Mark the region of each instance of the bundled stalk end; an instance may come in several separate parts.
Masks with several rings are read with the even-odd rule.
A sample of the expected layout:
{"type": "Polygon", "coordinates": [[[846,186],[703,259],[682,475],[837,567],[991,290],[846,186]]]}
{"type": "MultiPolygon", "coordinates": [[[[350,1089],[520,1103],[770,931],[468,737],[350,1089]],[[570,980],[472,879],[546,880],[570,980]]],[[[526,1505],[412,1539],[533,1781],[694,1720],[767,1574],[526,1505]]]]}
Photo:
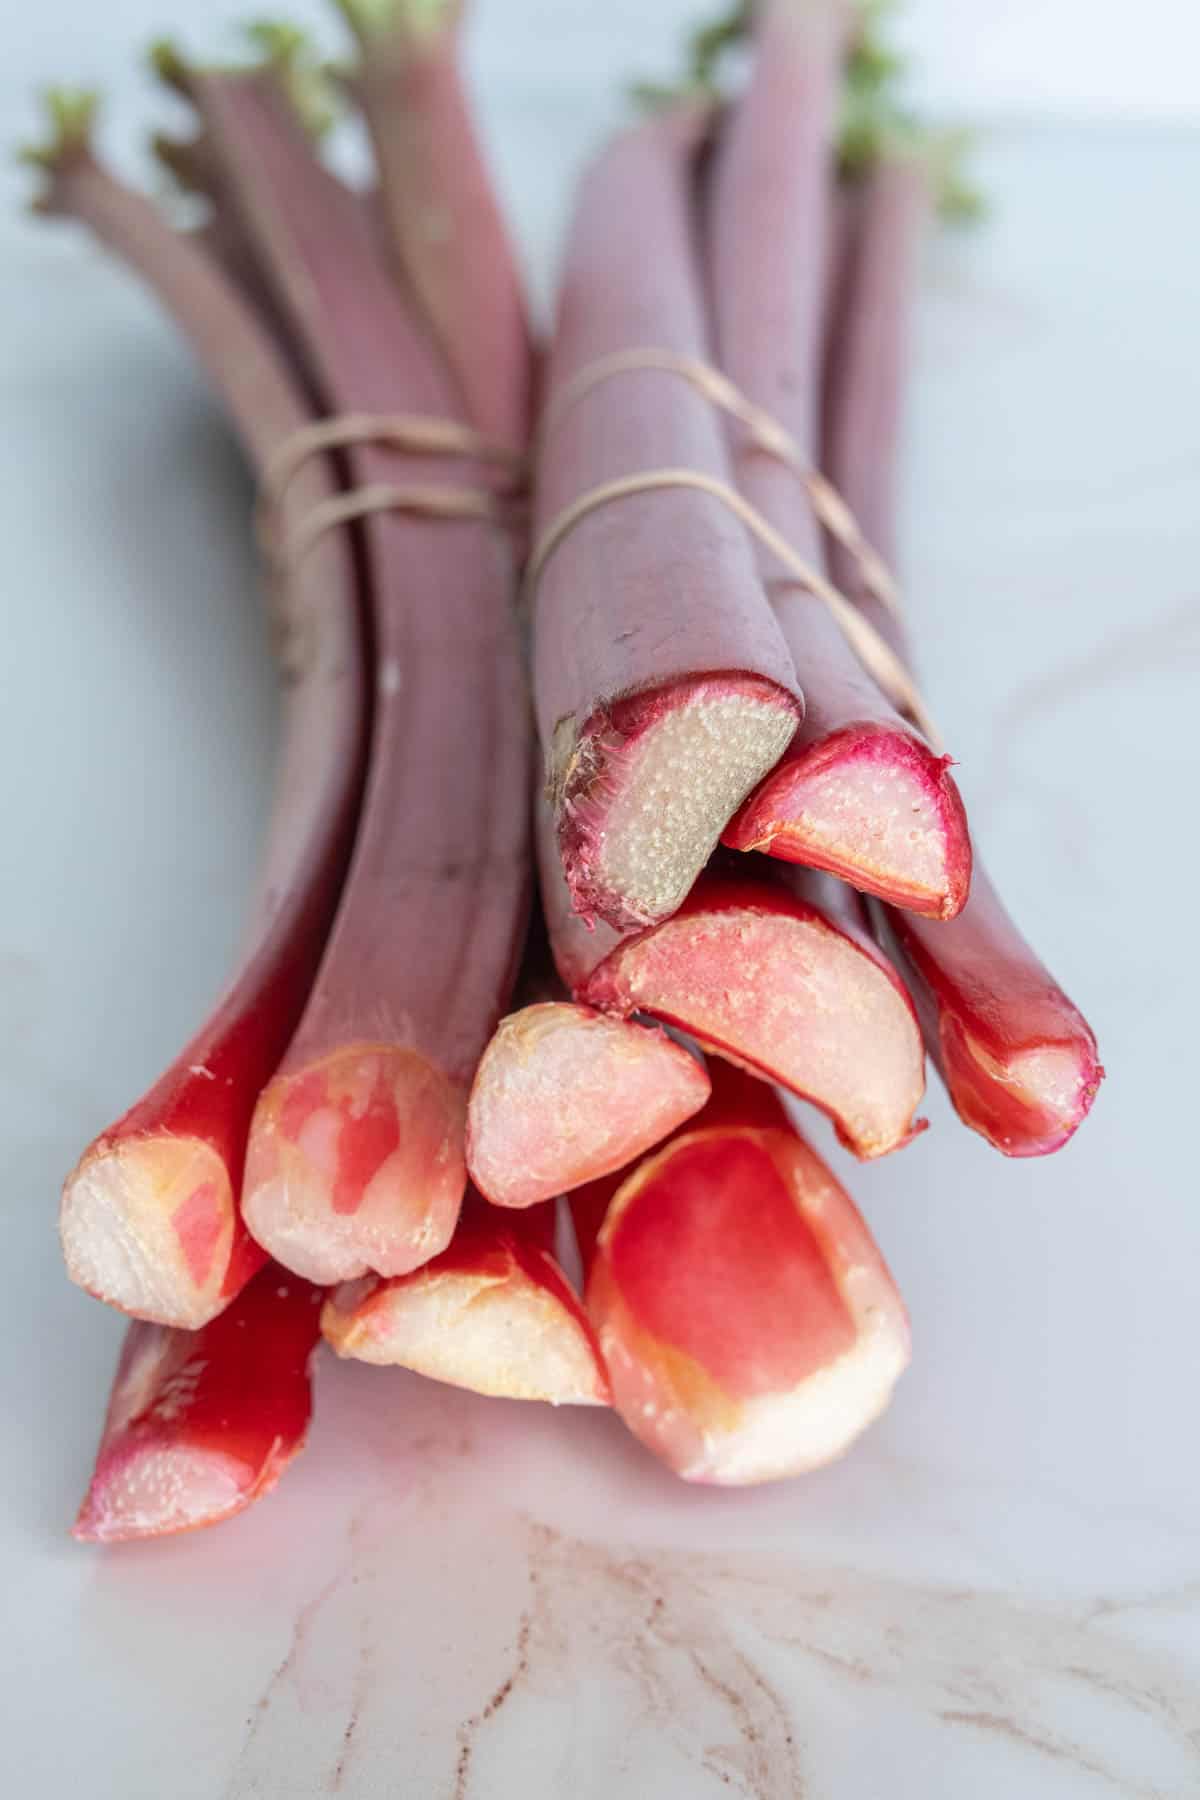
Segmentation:
{"type": "Polygon", "coordinates": [[[783,760],[743,806],[722,837],[728,848],[763,851],[776,858],[831,872],[860,891],[932,918],[952,920],[967,903],[973,858],[966,817],[948,757],[938,755],[909,733],[873,723],[849,726],[783,760]]]}
{"type": "Polygon", "coordinates": [[[318,1341],[320,1294],[306,1284],[268,1268],[241,1294],[229,1310],[202,1331],[181,1331],[139,1321],[129,1328],[121,1354],[92,1480],[71,1534],[79,1541],[107,1543],[146,1539],[210,1526],[228,1519],[270,1492],[305,1443],[311,1408],[310,1359],[318,1341]]]}
{"type": "MultiPolygon", "coordinates": [[[[241,38],[251,56],[245,70],[270,74],[279,84],[308,136],[317,143],[327,136],[339,117],[338,83],[305,30],[287,21],[261,19],[248,22],[241,29],[241,38]]],[[[149,68],[161,83],[188,100],[194,99],[194,67],[174,40],[163,38],[153,41],[148,52],[149,68]]]]}
{"type": "Polygon", "coordinates": [[[147,52],[147,63],[151,73],[164,85],[186,98],[190,98],[191,79],[189,66],[183,53],[175,40],[163,37],[152,41],[147,52]]]}
{"type": "Polygon", "coordinates": [[[337,83],[331,80],[329,70],[307,33],[290,22],[263,19],[250,22],[242,29],[244,41],[263,69],[278,81],[307,135],[316,142],[323,140],[336,123],[339,115],[337,83]]]}
{"type": "Polygon", "coordinates": [[[615,1406],[634,1436],[686,1481],[742,1486],[804,1473],[839,1457],[883,1411],[910,1357],[906,1310],[873,1239],[849,1198],[760,1085],[728,1073],[719,1082],[709,1112],[609,1189],[581,1195],[575,1214],[587,1270],[586,1302],[608,1368],[615,1406]]]}
{"type": "Polygon", "coordinates": [[[86,1292],[131,1316],[185,1330],[198,1330],[220,1314],[248,1276],[266,1258],[248,1238],[238,1214],[228,1168],[219,1153],[202,1139],[185,1135],[149,1134],[122,1138],[113,1134],[91,1146],[64,1185],[60,1218],[60,1237],[68,1274],[86,1292]]]}
{"type": "Polygon", "coordinates": [[[100,104],[100,94],[95,90],[55,87],[44,92],[43,105],[48,133],[44,141],[19,147],[17,160],[38,170],[51,179],[33,202],[34,211],[54,212],[53,177],[72,163],[90,154],[93,128],[100,104]]]}
{"type": "Polygon", "coordinates": [[[403,1366],[431,1378],[493,1397],[579,1405],[607,1405],[610,1399],[608,1380],[593,1328],[553,1255],[554,1208],[551,1204],[517,1214],[499,1212],[471,1195],[452,1243],[441,1255],[418,1270],[393,1281],[370,1278],[340,1287],[326,1302],[322,1315],[322,1334],[339,1356],[381,1365],[403,1366]]]}
{"type": "MultiPolygon", "coordinates": [[[[908,64],[887,38],[887,28],[896,6],[893,0],[791,0],[797,14],[823,15],[845,29],[847,45],[836,139],[839,174],[848,181],[859,181],[882,162],[915,157],[927,167],[940,216],[951,224],[973,223],[987,212],[983,195],[964,172],[973,136],[963,129],[937,130],[922,122],[901,99],[908,64]]],[[[753,35],[756,13],[766,10],[773,0],[738,0],[731,10],[693,32],[687,43],[684,74],[677,85],[641,84],[632,91],[636,102],[653,110],[686,98],[716,103],[722,96],[723,69],[729,55],[753,35]]],[[[789,0],[774,0],[775,5],[785,11],[789,0]]]]}
{"type": "Polygon", "coordinates": [[[364,46],[383,40],[419,45],[457,30],[465,11],[465,0],[336,0],[336,4],[358,41],[364,46]]]}
{"type": "Polygon", "coordinates": [[[478,1067],[468,1106],[467,1161],[472,1179],[487,1199],[499,1206],[523,1209],[623,1167],[663,1139],[706,1102],[710,1084],[701,1064],[663,1031],[599,1014],[584,1006],[556,1001],[529,1005],[502,1020],[478,1067]]]}
{"type": "Polygon", "coordinates": [[[466,1094],[425,1056],[396,1044],[349,1044],[317,1063],[278,1074],[263,1090],[252,1122],[243,1187],[243,1212],[252,1235],[285,1267],[326,1285],[374,1273],[390,1276],[408,1273],[445,1249],[453,1233],[466,1182],[463,1148],[466,1094]]]}

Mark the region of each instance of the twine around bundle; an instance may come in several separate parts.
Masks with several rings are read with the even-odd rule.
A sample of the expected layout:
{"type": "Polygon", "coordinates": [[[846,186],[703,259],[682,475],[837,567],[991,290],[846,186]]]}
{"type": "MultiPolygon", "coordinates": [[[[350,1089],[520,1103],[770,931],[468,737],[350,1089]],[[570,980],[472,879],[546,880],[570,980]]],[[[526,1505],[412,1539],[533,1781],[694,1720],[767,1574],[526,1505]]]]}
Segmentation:
{"type": "MultiPolygon", "coordinates": [[[[547,526],[535,544],[524,575],[526,594],[532,596],[552,556],[577,526],[594,511],[634,495],[674,488],[701,491],[725,505],[798,584],[825,604],[864,667],[897,708],[909,716],[936,749],[941,742],[930,712],[902,659],[853,602],[810,562],[733,486],[700,470],[668,467],[633,472],[593,487],[568,505],[547,526]]],[[[755,405],[720,371],[692,357],[667,350],[648,348],[613,353],[585,365],[553,394],[542,417],[537,442],[542,451],[571,409],[599,385],[624,374],[652,370],[681,377],[709,402],[744,426],[754,446],[784,464],[803,482],[818,521],[855,560],[867,590],[898,619],[902,616],[898,593],[889,569],[865,538],[853,514],[831,483],[808,463],[794,437],[765,410],[755,405]]]]}
{"type": "Polygon", "coordinates": [[[343,414],[300,427],[281,443],[268,464],[261,485],[257,509],[258,535],[271,561],[284,570],[295,565],[329,529],[379,512],[404,512],[446,519],[478,519],[503,524],[508,518],[504,496],[488,488],[432,483],[374,483],[334,494],[309,509],[294,530],[281,537],[278,527],[284,499],[294,477],[310,457],[330,450],[366,444],[381,445],[413,455],[448,456],[494,464],[510,472],[514,488],[523,481],[527,460],[518,453],[491,442],[469,427],[447,418],[418,414],[343,414]]]}
{"type": "MultiPolygon", "coordinates": [[[[257,511],[259,537],[276,569],[289,570],[332,528],[381,512],[403,512],[449,520],[480,520],[500,525],[511,523],[514,499],[528,479],[529,460],[452,419],[419,414],[354,414],[339,415],[301,427],[278,447],[264,474],[257,511]],[[411,455],[452,457],[496,465],[510,476],[507,490],[439,483],[372,483],[334,494],[310,508],[291,532],[280,535],[279,521],[288,487],[304,463],[314,454],[365,444],[383,445],[411,455]]],[[[904,663],[866,616],[732,485],[695,468],[667,467],[633,472],[601,484],[579,496],[551,521],[535,544],[525,569],[524,592],[531,599],[550,559],[577,526],[592,513],[627,497],[668,489],[692,489],[721,501],[800,586],[825,605],[861,662],[888,698],[909,716],[935,748],[941,744],[932,716],[904,663]]],[[[789,467],[803,483],[818,521],[855,560],[867,590],[897,618],[901,616],[898,592],[887,566],[866,540],[851,511],[832,485],[805,460],[795,439],[770,414],[747,399],[720,371],[687,355],[650,348],[614,353],[586,365],[558,390],[544,411],[536,441],[540,452],[573,406],[602,383],[627,373],[654,370],[681,377],[712,404],[744,426],[754,446],[789,467]]]]}

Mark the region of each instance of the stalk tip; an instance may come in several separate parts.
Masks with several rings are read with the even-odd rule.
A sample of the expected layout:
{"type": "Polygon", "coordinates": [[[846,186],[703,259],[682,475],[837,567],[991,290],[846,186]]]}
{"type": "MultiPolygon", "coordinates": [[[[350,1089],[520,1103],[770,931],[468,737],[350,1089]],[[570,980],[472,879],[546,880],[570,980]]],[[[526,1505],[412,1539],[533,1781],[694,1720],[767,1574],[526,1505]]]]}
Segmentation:
{"type": "Polygon", "coordinates": [[[256,64],[278,80],[306,133],[315,143],[323,140],[335,125],[338,117],[337,86],[330,78],[329,70],[308,33],[288,21],[261,19],[246,23],[242,31],[243,40],[254,56],[256,64]]]}
{"type": "Polygon", "coordinates": [[[175,40],[163,36],[152,41],[147,52],[147,59],[151,72],[165,85],[186,97],[190,94],[190,70],[182,51],[175,40]]]}
{"type": "Polygon", "coordinates": [[[47,136],[43,142],[21,146],[18,151],[18,160],[51,174],[76,157],[83,156],[90,152],[92,132],[101,98],[96,90],[54,86],[43,94],[43,109],[47,125],[47,136]]]}
{"type": "Polygon", "coordinates": [[[465,9],[465,0],[334,0],[359,44],[387,38],[419,43],[455,30],[460,23],[465,9]]]}

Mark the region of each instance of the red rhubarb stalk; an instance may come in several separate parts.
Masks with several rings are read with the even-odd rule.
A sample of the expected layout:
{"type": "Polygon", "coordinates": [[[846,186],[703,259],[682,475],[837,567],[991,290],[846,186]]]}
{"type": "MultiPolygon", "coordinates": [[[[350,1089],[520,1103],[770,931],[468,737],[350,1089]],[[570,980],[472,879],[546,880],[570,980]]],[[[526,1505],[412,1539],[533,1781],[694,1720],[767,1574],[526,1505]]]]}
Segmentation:
{"type": "Polygon", "coordinates": [[[923,1051],[912,1002],[888,960],[868,936],[859,900],[845,885],[802,868],[744,876],[740,863],[704,874],[677,913],[657,926],[622,937],[601,925],[591,933],[571,911],[542,815],[538,833],[544,909],[557,968],[578,1001],[622,1017],[642,1012],[689,1033],[708,1049],[811,1102],[830,1117],[841,1141],[861,1159],[879,1156],[905,1145],[926,1123],[914,1117],[924,1091],[923,1051]]]}
{"type": "Polygon", "coordinates": [[[411,1274],[388,1280],[373,1276],[343,1286],[327,1301],[322,1316],[323,1335],[340,1356],[377,1364],[401,1365],[429,1377],[491,1396],[572,1404],[609,1404],[608,1381],[593,1329],[554,1256],[555,1207],[551,1202],[516,1212],[498,1210],[469,1192],[451,1243],[437,1258],[411,1274]]]}
{"type": "MultiPolygon", "coordinates": [[[[897,955],[914,997],[929,1049],[960,1118],[1004,1153],[1015,1156],[1047,1154],[1067,1142],[1089,1110],[1103,1075],[1092,1030],[1020,934],[986,873],[977,865],[967,906],[950,924],[931,923],[906,911],[886,909],[886,942],[897,955]]],[[[894,536],[894,471],[916,251],[929,209],[929,172],[916,157],[883,161],[853,203],[841,296],[827,353],[824,464],[881,551],[890,554],[894,536]]],[[[850,592],[854,572],[833,555],[833,565],[850,592]]]]}
{"type": "Polygon", "coordinates": [[[528,314],[517,263],[478,140],[461,74],[460,41],[463,0],[338,0],[360,42],[362,56],[351,78],[371,135],[380,181],[380,209],[397,271],[439,341],[473,422],[490,438],[518,449],[526,447],[530,424],[532,348],[528,314]]]}
{"type": "Polygon", "coordinates": [[[195,1333],[137,1320],[129,1327],[120,1357],[95,1468],[73,1535],[81,1540],[111,1543],[191,1530],[222,1522],[269,1493],[305,1443],[311,1411],[310,1359],[319,1339],[321,1292],[275,1267],[266,1267],[220,1316],[195,1333]]]}
{"type": "MultiPolygon", "coordinates": [[[[217,1315],[265,1259],[242,1225],[237,1205],[251,1115],[260,1090],[277,1067],[308,997],[338,895],[353,826],[360,783],[364,704],[353,570],[344,535],[330,532],[275,590],[286,672],[284,733],[272,820],[258,883],[258,898],[239,966],[207,1021],[143,1097],[90,1145],[64,1186],[61,1239],[70,1276],[94,1295],[142,1318],[194,1330],[217,1315]]],[[[199,248],[166,225],[155,207],[104,172],[87,148],[85,114],[65,106],[60,143],[41,158],[48,176],[43,210],[77,219],[145,280],[187,337],[226,408],[247,454],[261,475],[280,445],[311,418],[307,402],[254,312],[199,248]]],[[[335,491],[324,459],[311,460],[286,494],[281,524],[285,530],[335,491]]]]}
{"type": "Polygon", "coordinates": [[[572,1202],[587,1270],[585,1298],[609,1372],[614,1404],[632,1433],[685,1480],[741,1486],[799,1474],[839,1457],[884,1410],[910,1354],[908,1315],[876,1245],[849,1197],[797,1132],[771,1090],[729,1069],[715,1070],[711,1109],[633,1170],[583,1192],[572,1202]]]}
{"type": "MultiPolygon", "coordinates": [[[[408,1272],[436,1255],[449,1241],[465,1186],[464,1135],[468,1083],[510,992],[519,956],[527,903],[528,740],[507,546],[480,519],[433,517],[398,509],[372,513],[363,523],[377,662],[375,718],[362,819],[343,899],[310,1003],[279,1071],[259,1102],[251,1133],[243,1205],[252,1234],[284,1265],[324,1282],[408,1272]]],[[[248,237],[331,411],[458,418],[448,378],[376,257],[370,229],[355,198],[320,167],[277,86],[266,74],[189,73],[188,86],[248,237]]],[[[448,491],[483,479],[475,470],[370,444],[345,453],[354,486],[434,485],[448,491]]]]}
{"type": "MultiPolygon", "coordinates": [[[[838,0],[765,0],[754,9],[754,63],[748,90],[720,131],[709,174],[707,217],[712,310],[721,366],[745,396],[786,428],[810,467],[817,456],[820,343],[829,219],[829,179],[847,7],[838,0]]],[[[807,713],[786,757],[749,798],[723,836],[726,844],[829,870],[866,892],[932,917],[951,919],[966,901],[972,859],[964,811],[946,757],[935,753],[870,677],[826,604],[764,556],[763,571],[805,695],[807,713]]],[[[804,481],[791,466],[756,447],[740,426],[733,431],[738,487],[813,567],[822,567],[820,529],[804,481]]]]}
{"type": "MultiPolygon", "coordinates": [[[[575,908],[624,929],[670,915],[686,894],[734,810],[788,746],[802,709],[789,654],[756,573],[753,550],[744,526],[720,498],[685,486],[624,495],[581,518],[534,573],[534,678],[537,719],[553,797],[559,846],[575,908]]],[[[549,398],[536,466],[535,547],[570,507],[610,481],[673,468],[727,484],[732,475],[713,405],[677,374],[639,367],[582,388],[576,379],[603,359],[648,348],[697,359],[705,355],[703,311],[689,230],[690,168],[705,114],[685,106],[618,138],[586,174],[569,241],[547,386],[549,398]]]]}

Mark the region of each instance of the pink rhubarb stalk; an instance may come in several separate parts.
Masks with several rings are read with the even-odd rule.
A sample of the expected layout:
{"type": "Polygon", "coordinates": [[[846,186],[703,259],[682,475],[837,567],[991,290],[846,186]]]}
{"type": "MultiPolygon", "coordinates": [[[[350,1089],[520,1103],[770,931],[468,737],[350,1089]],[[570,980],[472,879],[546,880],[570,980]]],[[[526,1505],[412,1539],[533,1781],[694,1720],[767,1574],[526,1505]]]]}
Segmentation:
{"type": "MultiPolygon", "coordinates": [[[[1103,1074],[1092,1029],[1018,932],[986,873],[977,863],[969,901],[960,915],[948,924],[930,922],[907,911],[886,909],[886,946],[897,956],[915,1000],[928,1047],[960,1118],[1001,1151],[1012,1156],[1044,1155],[1063,1146],[1088,1113],[1103,1074]]],[[[853,202],[842,286],[827,354],[825,460],[828,472],[882,552],[890,555],[894,537],[894,471],[914,266],[929,203],[928,172],[916,157],[882,162],[853,202]]],[[[853,569],[839,566],[836,551],[831,558],[838,577],[864,607],[870,602],[852,589],[853,569]]]]}
{"type": "Polygon", "coordinates": [[[322,1316],[322,1333],[339,1355],[375,1364],[402,1365],[426,1376],[487,1395],[560,1404],[608,1405],[608,1381],[593,1329],[554,1256],[555,1208],[552,1202],[516,1212],[498,1210],[469,1192],[451,1244],[436,1259],[411,1274],[388,1280],[373,1276],[341,1287],[326,1303],[322,1316]]]}
{"type": "Polygon", "coordinates": [[[898,1149],[925,1127],[914,1115],[924,1092],[923,1050],[912,1002],[890,963],[869,938],[858,898],[842,884],[807,869],[766,871],[757,879],[741,874],[741,865],[705,874],[673,917],[654,927],[622,937],[601,925],[591,932],[572,914],[543,817],[539,832],[543,903],[556,965],[577,1001],[623,1017],[642,1012],[689,1033],[708,1049],[809,1101],[831,1117],[840,1140],[861,1159],[898,1149]]]}
{"type": "Polygon", "coordinates": [[[339,0],[360,42],[361,57],[350,81],[369,125],[380,181],[379,203],[397,273],[423,314],[443,350],[470,417],[485,436],[522,451],[529,436],[533,360],[529,317],[516,259],[480,147],[462,77],[460,47],[462,0],[339,0]]]}
{"type": "MultiPolygon", "coordinates": [[[[820,346],[829,219],[829,176],[847,7],[837,0],[765,0],[754,10],[754,65],[748,89],[721,129],[709,173],[707,217],[711,299],[720,364],[742,393],[785,427],[811,466],[817,455],[820,346]]],[[[786,757],[748,799],[723,836],[725,844],[832,871],[865,892],[934,918],[950,919],[962,908],[970,885],[971,855],[966,819],[947,757],[935,753],[869,676],[825,603],[777,568],[765,552],[762,564],[806,700],[806,715],[786,757]]],[[[805,485],[796,471],[754,445],[740,425],[733,432],[740,490],[812,566],[822,566],[820,530],[805,485]]]]}
{"type": "MultiPolygon", "coordinates": [[[[529,745],[507,546],[488,522],[394,509],[372,513],[362,526],[377,659],[374,726],[362,818],[343,898],[309,1006],[277,1075],[260,1098],[251,1133],[242,1206],[252,1233],[282,1264],[320,1282],[406,1273],[446,1248],[465,1189],[465,1100],[476,1063],[507,1001],[519,957],[528,898],[527,802],[529,745]]],[[[449,379],[375,254],[371,231],[355,198],[320,167],[275,83],[267,75],[192,73],[186,81],[242,223],[328,408],[340,412],[457,417],[449,379]]],[[[477,485],[477,470],[371,443],[345,453],[354,486],[477,485]]]]}
{"type": "Polygon", "coordinates": [[[587,1269],[585,1298],[609,1372],[614,1404],[630,1430],[675,1472],[690,1481],[738,1486],[796,1475],[835,1460],[884,1410],[911,1354],[907,1313],[877,1246],[850,1198],[791,1124],[782,1106],[764,1085],[727,1069],[715,1072],[711,1108],[635,1169],[581,1193],[572,1203],[587,1269]]]}
{"type": "MultiPolygon", "coordinates": [[[[283,743],[272,820],[258,883],[258,900],[240,963],[209,1019],[140,1101],[90,1145],[64,1186],[60,1232],[69,1274],[85,1289],[130,1314],[193,1330],[219,1314],[265,1259],[246,1232],[237,1207],[251,1117],[259,1092],[279,1063],[308,998],[335,906],[352,835],[360,785],[365,712],[353,568],[344,534],[330,533],[275,588],[286,678],[283,743]]],[[[307,401],[255,313],[202,251],[170,228],[147,200],[120,185],[96,163],[81,134],[46,155],[45,210],[79,220],[146,281],[190,341],[260,475],[280,445],[311,417],[307,401]]],[[[283,503],[284,530],[336,491],[326,461],[316,457],[298,474],[283,503]]]]}
{"type": "Polygon", "coordinates": [[[120,1357],[95,1468],[72,1535],[81,1540],[108,1543],[153,1537],[221,1523],[270,1492],[305,1443],[311,1411],[310,1361],[319,1338],[321,1292],[277,1268],[266,1267],[220,1316],[195,1333],[140,1321],[130,1325],[120,1357]]]}
{"type": "MultiPolygon", "coordinates": [[[[668,917],[684,897],[735,809],[787,748],[802,711],[791,660],[757,573],[746,529],[720,498],[682,486],[628,495],[588,513],[568,532],[537,574],[535,549],[534,697],[563,863],[576,910],[624,929],[668,917]]],[[[621,136],[583,180],[570,236],[547,383],[548,402],[536,467],[534,545],[569,507],[605,483],[645,472],[680,469],[726,483],[732,479],[719,418],[711,404],[677,374],[641,368],[579,390],[570,384],[600,359],[648,348],[699,359],[706,355],[703,311],[689,228],[691,163],[705,114],[683,107],[621,136]]]]}

